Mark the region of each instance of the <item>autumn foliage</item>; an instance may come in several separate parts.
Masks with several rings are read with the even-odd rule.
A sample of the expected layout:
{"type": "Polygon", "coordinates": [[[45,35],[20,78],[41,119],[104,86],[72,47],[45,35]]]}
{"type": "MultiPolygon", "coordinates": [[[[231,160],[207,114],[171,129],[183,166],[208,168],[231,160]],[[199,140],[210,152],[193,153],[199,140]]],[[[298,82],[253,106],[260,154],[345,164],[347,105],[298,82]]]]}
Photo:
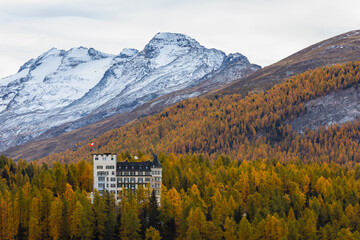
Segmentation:
{"type": "Polygon", "coordinates": [[[0,156],[0,239],[188,239],[360,239],[360,123],[356,121],[298,134],[286,123],[306,111],[305,102],[340,89],[346,89],[360,82],[360,61],[311,70],[291,78],[267,91],[242,97],[238,95],[218,96],[213,99],[197,98],[184,101],[152,117],[135,121],[125,126],[108,132],[96,139],[96,152],[112,152],[120,154],[119,159],[135,160],[131,157],[135,155],[145,161],[150,153],[157,153],[163,166],[163,184],[161,206],[157,205],[153,195],[145,189],[140,189],[135,192],[130,191],[123,194],[121,203],[116,204],[112,195],[101,196],[95,192],[93,205],[88,198],[92,183],[91,151],[88,142],[79,143],[72,149],[30,163],[20,160],[15,164],[11,159],[0,156]]]}
{"type": "Polygon", "coordinates": [[[148,191],[140,189],[135,192],[130,191],[122,196],[123,201],[116,205],[113,196],[107,195],[101,198],[96,192],[93,205],[89,199],[89,184],[86,179],[92,179],[86,169],[91,168],[90,164],[83,162],[68,165],[54,164],[54,168],[49,168],[45,165],[39,166],[35,163],[28,163],[21,161],[16,164],[10,159],[0,156],[0,239],[121,239],[160,239],[223,239],[301,239],[337,239],[345,235],[350,239],[358,239],[360,235],[360,164],[356,164],[347,166],[335,163],[304,163],[300,161],[283,163],[273,159],[250,161],[236,161],[222,155],[213,162],[201,155],[165,155],[160,153],[159,158],[163,165],[163,184],[161,206],[157,206],[156,202],[148,191]]]}
{"type": "MultiPolygon", "coordinates": [[[[359,124],[355,123],[342,126],[334,126],[300,136],[291,129],[287,122],[305,111],[305,103],[312,99],[340,89],[344,89],[360,82],[360,62],[355,62],[342,65],[338,65],[311,70],[299,75],[295,76],[265,92],[249,95],[244,98],[238,95],[223,96],[212,99],[198,98],[187,100],[165,110],[159,114],[145,119],[136,121],[120,128],[109,131],[96,139],[98,152],[128,152],[134,155],[141,151],[147,154],[159,151],[167,153],[185,154],[200,153],[214,160],[220,154],[225,154],[239,160],[255,160],[259,158],[270,158],[274,157],[282,161],[287,160],[300,159],[304,161],[334,161],[338,162],[357,161],[360,155],[357,139],[359,135],[359,124]]],[[[40,159],[40,162],[58,162],[67,163],[91,159],[91,153],[87,142],[77,144],[75,148],[40,159]]]]}

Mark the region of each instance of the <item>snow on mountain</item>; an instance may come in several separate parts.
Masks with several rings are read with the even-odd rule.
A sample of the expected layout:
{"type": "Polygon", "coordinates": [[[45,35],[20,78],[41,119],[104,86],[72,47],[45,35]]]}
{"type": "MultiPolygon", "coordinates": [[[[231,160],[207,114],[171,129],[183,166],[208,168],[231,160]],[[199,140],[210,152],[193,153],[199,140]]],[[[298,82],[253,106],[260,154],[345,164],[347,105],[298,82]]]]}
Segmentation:
{"type": "Polygon", "coordinates": [[[55,122],[49,122],[46,118],[56,115],[64,107],[81,97],[98,83],[108,68],[114,56],[101,53],[94,50],[80,47],[71,49],[69,51],[59,50],[54,48],[39,56],[36,60],[30,61],[21,68],[18,73],[10,77],[0,80],[0,118],[2,122],[0,126],[0,150],[10,146],[17,145],[27,141],[52,127],[58,124],[55,122]]]}
{"type": "Polygon", "coordinates": [[[179,90],[192,87],[200,83],[205,84],[212,77],[212,82],[221,82],[221,78],[213,78],[219,72],[225,77],[224,69],[235,64],[237,69],[236,74],[232,74],[226,81],[230,81],[256,70],[242,54],[231,54],[227,56],[221,51],[214,49],[207,49],[191,38],[182,34],[168,33],[157,33],[141,52],[135,49],[124,49],[120,54],[116,56],[99,52],[92,48],[73,48],[67,51],[54,48],[46,52],[37,58],[29,61],[22,66],[16,74],[0,80],[0,118],[3,123],[0,127],[0,150],[29,141],[54,128],[64,124],[68,124],[67,131],[82,127],[117,113],[128,112],[141,105],[160,96],[179,90]]]}

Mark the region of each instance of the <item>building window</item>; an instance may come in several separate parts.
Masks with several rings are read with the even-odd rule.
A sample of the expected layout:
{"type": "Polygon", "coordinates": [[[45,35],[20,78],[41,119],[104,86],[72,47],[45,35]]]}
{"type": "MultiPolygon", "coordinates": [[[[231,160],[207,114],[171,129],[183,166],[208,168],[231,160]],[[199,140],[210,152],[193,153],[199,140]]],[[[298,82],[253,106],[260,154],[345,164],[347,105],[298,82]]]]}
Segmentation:
{"type": "Polygon", "coordinates": [[[111,181],[116,181],[116,178],[113,178],[112,176],[111,181]]]}
{"type": "Polygon", "coordinates": [[[106,166],[106,169],[114,169],[114,166],[106,166]]]}
{"type": "Polygon", "coordinates": [[[138,182],[141,183],[143,182],[143,178],[138,178],[138,182]]]}
{"type": "Polygon", "coordinates": [[[114,160],[113,156],[112,158],[111,156],[111,160],[114,160]]]}
{"type": "Polygon", "coordinates": [[[116,184],[111,184],[111,186],[110,184],[111,188],[115,188],[116,186],[116,184]]]}
{"type": "Polygon", "coordinates": [[[102,188],[106,187],[105,186],[105,184],[103,183],[99,183],[98,185],[99,189],[102,188]]]}
{"type": "Polygon", "coordinates": [[[150,182],[150,178],[145,178],[145,182],[150,182]]]}
{"type": "Polygon", "coordinates": [[[98,177],[98,181],[105,181],[105,177],[98,177]]]}
{"type": "Polygon", "coordinates": [[[98,171],[97,174],[99,176],[104,176],[108,175],[106,171],[98,171]]]}
{"type": "Polygon", "coordinates": [[[97,166],[97,169],[103,169],[103,166],[97,166]]]}
{"type": "Polygon", "coordinates": [[[133,184],[135,182],[135,178],[130,178],[130,180],[133,184]]]}
{"type": "Polygon", "coordinates": [[[95,160],[98,160],[98,157],[95,157],[95,160]]]}

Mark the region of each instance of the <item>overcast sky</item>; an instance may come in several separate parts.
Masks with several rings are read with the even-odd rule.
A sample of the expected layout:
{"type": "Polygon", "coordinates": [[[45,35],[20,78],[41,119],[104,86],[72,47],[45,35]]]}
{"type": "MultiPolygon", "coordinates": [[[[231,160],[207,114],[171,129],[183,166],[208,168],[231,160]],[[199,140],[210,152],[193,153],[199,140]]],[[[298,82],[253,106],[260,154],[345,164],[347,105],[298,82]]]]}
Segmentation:
{"type": "Polygon", "coordinates": [[[185,34],[195,39],[205,47],[219,49],[227,53],[239,52],[248,57],[251,62],[264,66],[268,65],[310,45],[330,37],[352,30],[360,29],[360,1],[355,0],[234,0],[95,0],[0,0],[0,78],[16,73],[20,66],[31,58],[35,58],[52,47],[67,49],[80,46],[91,47],[104,52],[117,54],[125,47],[142,50],[146,43],[158,32],[175,32],[185,34]]]}

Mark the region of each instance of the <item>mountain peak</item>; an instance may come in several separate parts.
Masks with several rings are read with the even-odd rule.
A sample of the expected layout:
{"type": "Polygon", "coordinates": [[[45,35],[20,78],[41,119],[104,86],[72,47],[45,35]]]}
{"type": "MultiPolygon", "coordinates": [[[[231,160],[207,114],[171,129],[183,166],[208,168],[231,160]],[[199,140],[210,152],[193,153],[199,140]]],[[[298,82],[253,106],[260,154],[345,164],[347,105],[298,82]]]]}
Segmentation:
{"type": "MultiPolygon", "coordinates": [[[[197,96],[204,92],[217,87],[223,80],[228,68],[224,60],[226,56],[224,52],[214,49],[206,49],[195,40],[183,34],[163,32],[156,34],[140,53],[137,49],[125,48],[116,56],[100,52],[94,49],[80,46],[65,50],[53,48],[43,54],[39,57],[24,64],[22,72],[1,80],[0,95],[0,118],[3,124],[0,125],[0,151],[13,146],[37,139],[46,138],[76,129],[117,114],[125,114],[121,123],[133,120],[142,114],[137,109],[159,97],[168,96],[145,110],[146,114],[150,114],[167,105],[175,103],[187,98],[197,96]],[[215,78],[220,81],[206,82],[204,76],[212,73],[221,73],[221,77],[215,78]],[[192,87],[197,86],[203,82],[200,90],[192,87]],[[134,111],[134,115],[128,113],[134,111]]],[[[226,82],[230,81],[236,76],[253,71],[247,62],[236,71],[231,71],[226,78],[226,82]]],[[[237,54],[229,56],[229,62],[234,63],[242,56],[237,54]]],[[[233,64],[232,69],[239,65],[233,64]]]]}
{"type": "Polygon", "coordinates": [[[127,58],[132,57],[139,53],[140,52],[136,49],[130,48],[125,48],[120,52],[119,56],[122,58],[127,58]]]}
{"type": "Polygon", "coordinates": [[[162,51],[166,55],[170,54],[171,55],[179,55],[186,54],[192,49],[203,48],[197,41],[183,34],[175,33],[164,32],[160,32],[155,35],[145,47],[143,51],[146,58],[157,58],[162,51]]]}
{"type": "Polygon", "coordinates": [[[184,34],[177,33],[163,32],[159,32],[150,40],[149,44],[157,44],[161,46],[162,45],[177,45],[183,47],[187,47],[191,45],[194,46],[199,47],[200,45],[196,40],[191,38],[184,34]]]}
{"type": "Polygon", "coordinates": [[[36,62],[40,61],[40,60],[50,56],[59,55],[61,55],[65,53],[65,51],[63,50],[58,49],[54,47],[50,49],[39,56],[36,60],[36,62]]]}
{"type": "Polygon", "coordinates": [[[163,32],[159,32],[152,38],[155,39],[160,39],[167,40],[176,39],[191,38],[187,36],[187,35],[179,33],[163,32]]]}

